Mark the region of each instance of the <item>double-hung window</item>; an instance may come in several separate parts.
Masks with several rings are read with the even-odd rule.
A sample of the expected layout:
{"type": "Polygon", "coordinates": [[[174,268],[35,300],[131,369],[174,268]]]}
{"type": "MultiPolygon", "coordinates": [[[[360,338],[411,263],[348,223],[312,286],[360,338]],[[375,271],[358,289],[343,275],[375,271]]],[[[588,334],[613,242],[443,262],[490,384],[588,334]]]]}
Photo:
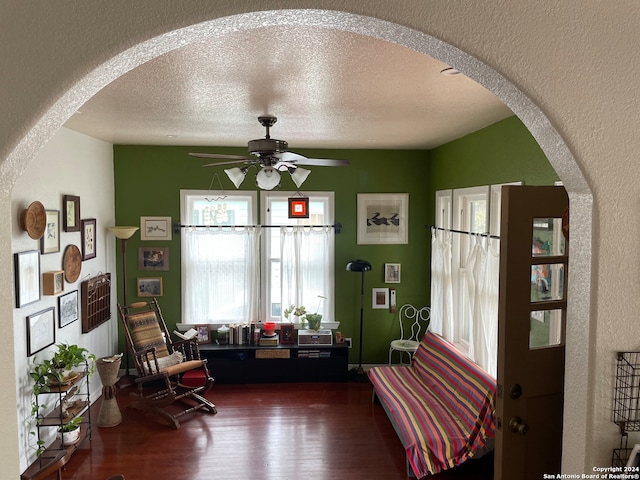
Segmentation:
{"type": "Polygon", "coordinates": [[[257,225],[258,200],[256,192],[221,192],[183,190],[181,194],[182,250],[182,323],[194,324],[199,323],[225,324],[257,321],[283,321],[285,309],[290,305],[305,306],[308,312],[321,313],[325,321],[333,320],[334,304],[334,209],[332,192],[312,192],[309,196],[309,219],[288,219],[289,197],[295,196],[294,192],[260,192],[261,225],[257,225]]]}
{"type": "Polygon", "coordinates": [[[219,197],[210,191],[192,191],[182,190],[181,195],[181,218],[183,226],[181,234],[182,266],[182,322],[191,324],[206,323],[226,323],[243,322],[256,317],[259,291],[259,228],[255,227],[257,216],[257,197],[255,192],[229,193],[219,197]]]}
{"type": "Polygon", "coordinates": [[[264,256],[263,263],[262,290],[264,318],[271,321],[281,321],[285,310],[292,305],[305,306],[308,312],[322,314],[325,321],[334,321],[334,227],[334,192],[309,192],[308,218],[288,218],[288,198],[295,196],[294,192],[262,192],[261,194],[261,214],[264,224],[274,226],[264,230],[263,235],[264,256]]]}

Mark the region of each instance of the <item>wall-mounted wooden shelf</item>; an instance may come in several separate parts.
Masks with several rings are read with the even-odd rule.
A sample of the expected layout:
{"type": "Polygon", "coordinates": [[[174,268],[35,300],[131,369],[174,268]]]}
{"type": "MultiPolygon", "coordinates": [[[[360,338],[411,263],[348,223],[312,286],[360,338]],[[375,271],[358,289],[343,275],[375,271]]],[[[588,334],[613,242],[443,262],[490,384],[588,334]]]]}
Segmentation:
{"type": "Polygon", "coordinates": [[[111,317],[111,282],[111,273],[105,273],[81,282],[81,307],[82,333],[87,333],[108,321],[111,317]]]}

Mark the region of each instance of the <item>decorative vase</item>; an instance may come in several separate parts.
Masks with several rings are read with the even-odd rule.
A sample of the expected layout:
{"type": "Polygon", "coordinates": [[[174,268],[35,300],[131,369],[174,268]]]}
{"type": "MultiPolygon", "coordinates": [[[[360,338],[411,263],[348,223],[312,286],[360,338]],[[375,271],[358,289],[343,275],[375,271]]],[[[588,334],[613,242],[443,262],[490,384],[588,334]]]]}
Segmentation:
{"type": "Polygon", "coordinates": [[[310,330],[314,330],[316,331],[320,329],[322,314],[316,314],[308,314],[306,315],[306,319],[308,323],[308,327],[310,330]]]}

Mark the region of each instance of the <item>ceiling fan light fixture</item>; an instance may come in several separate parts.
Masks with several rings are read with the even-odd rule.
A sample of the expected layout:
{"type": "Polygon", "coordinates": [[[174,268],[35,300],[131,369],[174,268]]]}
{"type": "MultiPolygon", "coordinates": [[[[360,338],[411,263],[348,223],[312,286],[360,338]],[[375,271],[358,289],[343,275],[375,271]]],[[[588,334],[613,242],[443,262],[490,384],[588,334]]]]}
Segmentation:
{"type": "Polygon", "coordinates": [[[271,190],[276,187],[280,184],[281,177],[277,170],[271,167],[264,167],[257,173],[256,178],[256,183],[258,187],[264,190],[271,190]]]}
{"type": "Polygon", "coordinates": [[[310,170],[300,167],[296,167],[291,173],[291,177],[297,188],[300,188],[311,172],[310,170]]]}
{"type": "Polygon", "coordinates": [[[246,175],[246,170],[235,167],[236,168],[225,169],[224,171],[229,178],[235,186],[237,190],[244,180],[246,175]]]}

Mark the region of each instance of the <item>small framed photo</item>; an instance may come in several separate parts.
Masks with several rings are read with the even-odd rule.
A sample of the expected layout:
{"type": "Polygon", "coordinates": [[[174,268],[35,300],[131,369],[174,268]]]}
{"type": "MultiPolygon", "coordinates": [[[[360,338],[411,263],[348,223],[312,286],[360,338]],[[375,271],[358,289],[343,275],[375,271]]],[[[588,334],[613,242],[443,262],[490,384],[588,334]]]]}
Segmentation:
{"type": "Polygon", "coordinates": [[[55,342],[55,307],[51,307],[37,313],[27,316],[27,355],[30,356],[38,352],[51,345],[55,342]]]}
{"type": "Polygon", "coordinates": [[[281,323],[280,328],[280,344],[295,344],[295,335],[294,324],[290,323],[281,323]]]}
{"type": "Polygon", "coordinates": [[[63,269],[58,271],[50,271],[42,273],[42,291],[43,295],[56,295],[60,293],[64,290],[64,273],[63,269]]]}
{"type": "Polygon", "coordinates": [[[58,298],[59,322],[59,327],[62,328],[77,320],[78,318],[78,290],[76,290],[63,295],[58,298]]]}
{"type": "Polygon", "coordinates": [[[196,336],[198,343],[202,344],[211,342],[210,331],[210,326],[207,324],[198,324],[194,326],[194,327],[197,332],[197,336],[196,336]]]}
{"type": "Polygon", "coordinates": [[[169,247],[139,247],[138,254],[138,266],[139,270],[160,271],[169,271],[169,247]]]}
{"type": "Polygon", "coordinates": [[[162,277],[137,277],[137,295],[140,297],[155,297],[163,295],[163,281],[162,277]]]}
{"type": "Polygon", "coordinates": [[[389,288],[372,288],[372,309],[389,309],[389,288]]]}
{"type": "Polygon", "coordinates": [[[408,244],[408,210],[409,194],[404,193],[396,194],[357,194],[357,244],[408,244]]]}
{"type": "Polygon", "coordinates": [[[96,257],[96,219],[86,219],[81,221],[81,232],[82,254],[82,260],[88,260],[96,257]]]}
{"type": "Polygon", "coordinates": [[[400,283],[401,264],[397,263],[384,263],[384,283],[400,283]]]}
{"type": "Polygon", "coordinates": [[[141,240],[155,240],[168,241],[172,239],[171,221],[171,217],[141,217],[141,225],[140,229],[141,233],[141,240]]]}
{"type": "Polygon", "coordinates": [[[19,308],[40,300],[40,267],[39,252],[36,250],[14,253],[15,283],[16,307],[19,308]]]}
{"type": "Polygon", "coordinates": [[[72,195],[63,195],[63,230],[66,232],[71,232],[80,231],[81,227],[80,220],[80,197],[72,195]]]}
{"type": "Polygon", "coordinates": [[[60,251],[60,229],[59,218],[60,214],[59,210],[46,210],[46,226],[44,234],[41,238],[41,253],[44,254],[55,253],[60,251]]]}

